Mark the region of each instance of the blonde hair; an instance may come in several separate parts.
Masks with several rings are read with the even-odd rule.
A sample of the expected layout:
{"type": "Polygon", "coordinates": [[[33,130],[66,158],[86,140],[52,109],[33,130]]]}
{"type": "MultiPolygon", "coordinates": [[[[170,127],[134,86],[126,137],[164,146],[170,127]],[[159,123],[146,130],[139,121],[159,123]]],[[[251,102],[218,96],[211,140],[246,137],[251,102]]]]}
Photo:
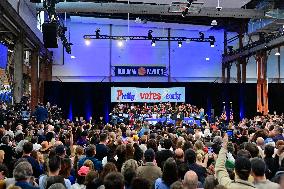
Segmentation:
{"type": "Polygon", "coordinates": [[[194,147],[196,151],[199,150],[203,150],[204,145],[202,141],[198,140],[197,140],[194,145],[194,147]]]}
{"type": "Polygon", "coordinates": [[[90,168],[90,170],[94,170],[94,163],[90,160],[86,160],[83,165],[90,168]]]}
{"type": "Polygon", "coordinates": [[[196,160],[200,162],[204,161],[203,160],[203,155],[201,153],[197,153],[196,156],[196,160]]]}

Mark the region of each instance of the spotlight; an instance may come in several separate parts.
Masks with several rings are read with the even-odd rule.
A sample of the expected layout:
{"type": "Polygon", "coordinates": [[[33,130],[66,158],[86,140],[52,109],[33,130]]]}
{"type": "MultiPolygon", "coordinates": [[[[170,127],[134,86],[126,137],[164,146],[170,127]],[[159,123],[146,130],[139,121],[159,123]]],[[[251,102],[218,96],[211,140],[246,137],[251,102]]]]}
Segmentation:
{"type": "Polygon", "coordinates": [[[189,8],[187,6],[183,12],[182,10],[182,17],[186,17],[187,13],[188,15],[189,8]]]}
{"type": "Polygon", "coordinates": [[[275,56],[280,56],[281,55],[280,52],[277,51],[275,54],[275,56]]]}
{"type": "Polygon", "coordinates": [[[182,47],[182,42],[180,40],[178,43],[178,47],[182,47]]]}
{"type": "Polygon", "coordinates": [[[208,57],[207,56],[206,61],[209,61],[211,59],[208,57]]]}
{"type": "Polygon", "coordinates": [[[89,46],[91,43],[90,39],[86,38],[85,41],[85,45],[89,46]]]}
{"type": "Polygon", "coordinates": [[[218,24],[217,20],[212,20],[211,25],[212,26],[217,26],[218,24]]]}
{"type": "Polygon", "coordinates": [[[121,40],[119,40],[117,44],[120,48],[121,47],[123,46],[123,41],[121,40]]]}
{"type": "Polygon", "coordinates": [[[99,39],[100,37],[100,29],[98,28],[95,33],[96,33],[96,39],[99,39]]]}
{"type": "Polygon", "coordinates": [[[157,46],[156,45],[155,40],[152,40],[151,45],[153,47],[157,46]]]}
{"type": "Polygon", "coordinates": [[[71,59],[75,59],[76,57],[73,55],[71,55],[71,59]]]}
{"type": "Polygon", "coordinates": [[[152,36],[153,30],[149,30],[148,33],[148,39],[152,39],[154,37],[152,36]]]}
{"type": "Polygon", "coordinates": [[[213,47],[211,48],[215,47],[214,42],[210,42],[210,47],[213,47]]]}
{"type": "Polygon", "coordinates": [[[199,32],[199,35],[202,40],[206,37],[205,36],[203,32],[199,32]]]}

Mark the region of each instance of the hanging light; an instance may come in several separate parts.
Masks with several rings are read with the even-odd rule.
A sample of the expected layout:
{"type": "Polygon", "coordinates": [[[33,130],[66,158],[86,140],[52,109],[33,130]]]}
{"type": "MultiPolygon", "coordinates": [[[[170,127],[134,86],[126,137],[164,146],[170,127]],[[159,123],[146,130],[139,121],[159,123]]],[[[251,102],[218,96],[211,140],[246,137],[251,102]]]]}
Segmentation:
{"type": "Polygon", "coordinates": [[[86,38],[85,41],[85,45],[89,46],[91,43],[90,39],[86,38]]]}
{"type": "Polygon", "coordinates": [[[278,48],[275,54],[275,56],[280,56],[281,55],[279,50],[278,48]]]}
{"type": "Polygon", "coordinates": [[[156,45],[155,40],[152,40],[151,45],[153,47],[157,46],[156,45]]]}
{"type": "Polygon", "coordinates": [[[182,46],[182,42],[180,41],[178,41],[178,47],[181,48],[182,46]]]}
{"type": "Polygon", "coordinates": [[[117,45],[119,46],[117,47],[122,47],[123,45],[123,41],[122,40],[118,40],[117,45]]]}

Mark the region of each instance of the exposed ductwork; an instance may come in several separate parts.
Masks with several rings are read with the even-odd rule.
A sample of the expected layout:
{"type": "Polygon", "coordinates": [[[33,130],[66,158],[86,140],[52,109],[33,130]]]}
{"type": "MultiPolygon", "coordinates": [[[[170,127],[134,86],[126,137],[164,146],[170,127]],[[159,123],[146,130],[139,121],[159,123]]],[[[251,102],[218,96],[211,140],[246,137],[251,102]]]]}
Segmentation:
{"type": "MultiPolygon", "coordinates": [[[[177,5],[162,5],[140,4],[135,4],[113,3],[104,3],[82,2],[61,2],[56,5],[56,11],[59,13],[65,13],[63,12],[72,13],[96,13],[119,14],[127,13],[139,15],[174,15],[176,16],[181,14],[183,7],[180,7],[180,12],[176,11],[171,11],[174,7],[177,11],[177,5]]],[[[265,17],[265,11],[260,10],[237,8],[224,8],[219,11],[214,7],[205,7],[201,8],[199,4],[194,4],[190,7],[188,16],[208,17],[235,18],[253,18],[257,19],[265,17]]],[[[43,10],[43,3],[37,5],[37,10],[43,10]]],[[[184,7],[184,4],[179,5],[184,7]]]]}

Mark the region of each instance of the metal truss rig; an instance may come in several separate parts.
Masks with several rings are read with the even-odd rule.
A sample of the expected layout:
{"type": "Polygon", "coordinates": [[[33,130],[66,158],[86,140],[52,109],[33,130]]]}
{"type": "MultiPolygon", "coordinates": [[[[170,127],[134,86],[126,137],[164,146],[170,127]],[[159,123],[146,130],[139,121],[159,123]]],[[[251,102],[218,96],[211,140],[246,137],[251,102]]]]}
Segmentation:
{"type": "Polygon", "coordinates": [[[203,37],[197,38],[179,37],[158,37],[140,36],[117,36],[99,35],[84,35],[83,38],[87,40],[90,39],[100,39],[119,40],[143,40],[162,41],[175,41],[180,42],[184,41],[203,42],[207,42],[211,44],[209,45],[214,45],[215,41],[215,37],[214,36],[210,36],[207,38],[203,37]]]}

